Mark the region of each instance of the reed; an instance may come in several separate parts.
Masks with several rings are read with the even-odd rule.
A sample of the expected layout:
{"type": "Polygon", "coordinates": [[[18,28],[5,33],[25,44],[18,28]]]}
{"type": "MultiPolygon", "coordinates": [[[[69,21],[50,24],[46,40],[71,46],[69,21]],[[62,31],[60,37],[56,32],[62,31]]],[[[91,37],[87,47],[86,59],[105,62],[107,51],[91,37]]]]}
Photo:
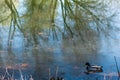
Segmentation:
{"type": "Polygon", "coordinates": [[[49,79],[47,80],[50,80],[51,76],[51,71],[49,67],[48,71],[49,69],[48,75],[49,73],[49,79]]]}
{"type": "Polygon", "coordinates": [[[3,73],[4,74],[0,75],[0,80],[34,80],[31,74],[28,79],[27,79],[26,75],[23,75],[22,71],[19,67],[19,70],[18,70],[20,74],[20,78],[18,79],[15,78],[14,74],[14,70],[13,68],[12,73],[10,72],[9,71],[7,67],[6,66],[4,71],[3,69],[3,73]]]}
{"type": "Polygon", "coordinates": [[[57,65],[56,69],[56,73],[55,77],[57,80],[58,74],[59,67],[57,65]]]}
{"type": "Polygon", "coordinates": [[[117,70],[118,76],[118,80],[120,80],[120,73],[117,62],[115,55],[114,58],[117,70]]]}

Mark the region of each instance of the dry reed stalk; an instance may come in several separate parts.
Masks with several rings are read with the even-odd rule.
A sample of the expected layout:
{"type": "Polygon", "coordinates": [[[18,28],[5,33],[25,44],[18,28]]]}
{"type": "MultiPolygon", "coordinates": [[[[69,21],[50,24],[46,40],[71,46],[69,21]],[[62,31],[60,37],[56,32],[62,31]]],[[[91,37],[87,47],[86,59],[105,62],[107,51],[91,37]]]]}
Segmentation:
{"type": "Polygon", "coordinates": [[[30,79],[28,80],[34,80],[32,77],[32,75],[30,75],[30,79]]]}
{"type": "Polygon", "coordinates": [[[118,74],[118,80],[120,80],[120,73],[117,62],[115,55],[114,58],[117,70],[118,74]]]}
{"type": "Polygon", "coordinates": [[[47,80],[50,80],[51,76],[51,72],[50,68],[48,69],[49,73],[48,71],[49,77],[49,79],[47,80]]]}
{"type": "Polygon", "coordinates": [[[20,76],[20,80],[24,80],[23,77],[23,75],[21,69],[20,70],[21,67],[19,65],[19,70],[20,76]]]}
{"type": "Polygon", "coordinates": [[[57,65],[56,69],[56,73],[55,77],[57,80],[58,74],[59,67],[57,65]]]}
{"type": "Polygon", "coordinates": [[[106,74],[104,74],[104,80],[106,80],[106,74]]]}

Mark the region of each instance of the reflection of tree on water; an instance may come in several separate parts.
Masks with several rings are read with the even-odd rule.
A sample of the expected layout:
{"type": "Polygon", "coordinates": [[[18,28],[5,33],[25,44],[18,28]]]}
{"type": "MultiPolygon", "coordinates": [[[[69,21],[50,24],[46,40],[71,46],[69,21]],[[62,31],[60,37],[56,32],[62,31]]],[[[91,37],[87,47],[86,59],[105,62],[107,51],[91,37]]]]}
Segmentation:
{"type": "MultiPolygon", "coordinates": [[[[42,74],[42,76],[46,75],[47,71],[46,69],[43,73],[41,69],[45,69],[43,63],[42,65],[39,63],[43,62],[49,65],[56,63],[54,62],[59,62],[58,58],[62,60],[59,61],[64,61],[63,66],[65,62],[66,63],[73,63],[77,62],[76,64],[80,64],[77,61],[81,61],[82,57],[84,57],[79,54],[83,53],[83,54],[87,52],[92,53],[94,50],[96,54],[96,47],[97,49],[99,43],[97,43],[99,35],[102,32],[108,35],[108,31],[113,27],[111,27],[109,19],[113,19],[111,17],[115,15],[107,15],[108,11],[107,12],[108,6],[103,3],[99,1],[87,0],[35,0],[23,0],[24,4],[25,5],[21,7],[25,9],[23,13],[19,11],[18,7],[16,7],[14,1],[12,0],[5,0],[4,3],[7,8],[3,8],[6,10],[10,9],[9,10],[6,15],[4,13],[4,16],[8,16],[3,19],[4,18],[0,16],[0,22],[3,23],[10,25],[9,30],[9,36],[8,40],[11,44],[8,46],[10,47],[8,51],[9,53],[5,59],[10,59],[12,60],[7,62],[14,65],[14,61],[19,63],[20,62],[29,61],[35,68],[35,72],[39,75],[33,75],[38,77],[39,78],[41,77],[37,76],[42,74]],[[28,49],[24,50],[25,44],[28,49]],[[32,46],[31,48],[31,45],[39,45],[37,46],[32,46]],[[88,49],[91,49],[92,47],[93,51],[89,50],[88,49]],[[53,43],[56,41],[57,45],[53,43]],[[19,32],[18,36],[15,35],[19,32]],[[86,52],[85,48],[88,48],[86,52]],[[55,40],[56,39],[57,37],[58,41],[55,40]],[[59,39],[61,41],[58,43],[59,39]],[[16,48],[17,45],[20,46],[16,48]],[[38,72],[39,69],[41,72],[38,72]],[[72,60],[71,62],[69,61],[72,60]]],[[[0,13],[2,13],[1,9],[0,13]]]]}
{"type": "MultiPolygon", "coordinates": [[[[104,32],[106,35],[111,28],[111,27],[109,19],[111,19],[113,15],[107,15],[108,11],[106,14],[107,8],[108,8],[106,4],[101,1],[90,0],[82,1],[84,0],[79,1],[71,0],[73,1],[65,0],[48,0],[50,1],[40,0],[42,1],[36,0],[24,1],[25,6],[24,4],[23,8],[26,8],[25,12],[22,12],[25,14],[20,15],[19,10],[18,11],[16,6],[15,8],[15,3],[12,3],[15,1],[9,0],[5,0],[5,4],[7,5],[7,9],[11,10],[8,16],[8,20],[10,17],[10,21],[9,36],[8,41],[10,41],[10,43],[12,43],[10,40],[14,38],[15,37],[14,33],[19,31],[18,30],[22,32],[25,39],[24,39],[26,43],[25,44],[27,45],[36,44],[34,45],[41,44],[41,42],[45,42],[51,40],[51,38],[55,38],[59,39],[63,38],[64,40],[65,38],[69,39],[69,38],[74,40],[74,38],[78,38],[78,36],[81,40],[80,41],[92,42],[90,41],[92,38],[96,42],[96,38],[94,39],[93,38],[93,36],[97,37],[102,32],[104,32]],[[62,16],[61,18],[62,20],[64,25],[62,27],[62,22],[58,22],[60,21],[57,19],[59,12],[62,16]],[[60,25],[56,25],[59,23],[60,23],[60,25]]],[[[5,19],[5,20],[4,21],[9,21],[5,19]]],[[[3,21],[2,19],[1,22],[3,21]]]]}
{"type": "MultiPolygon", "coordinates": [[[[108,6],[104,3],[101,1],[89,0],[83,1],[85,0],[76,1],[78,0],[70,0],[72,1],[66,0],[34,0],[22,1],[24,2],[24,6],[21,7],[26,9],[21,16],[18,9],[15,5],[14,1],[12,0],[5,0],[4,3],[7,8],[3,8],[7,10],[9,9],[11,11],[7,14],[7,19],[5,16],[5,19],[0,18],[1,22],[1,23],[6,21],[8,25],[9,22],[10,24],[9,31],[9,35],[8,39],[9,43],[15,42],[13,41],[15,40],[10,40],[15,38],[15,34],[20,31],[20,38],[21,36],[23,40],[23,44],[28,46],[35,45],[40,45],[45,47],[45,44],[52,44],[52,41],[56,38],[61,40],[61,39],[65,40],[63,39],[71,40],[70,43],[73,41],[73,45],[75,46],[78,45],[78,41],[83,47],[83,45],[88,47],[87,48],[94,44],[93,48],[95,48],[94,51],[96,48],[98,43],[97,42],[99,35],[102,31],[105,34],[109,34],[109,30],[111,30],[110,19],[115,16],[113,15],[107,15],[108,11],[108,6]],[[86,44],[82,44],[82,41],[86,42],[86,44]],[[59,20],[57,19],[61,19],[61,23],[59,20]],[[60,18],[57,17],[60,16],[60,18]]],[[[68,43],[69,43],[69,41],[65,41],[68,43]]],[[[12,44],[8,45],[11,46],[11,45],[12,44]]],[[[65,42],[64,40],[63,43],[65,42]]]]}
{"type": "MultiPolygon", "coordinates": [[[[79,54],[83,53],[96,53],[100,46],[98,46],[99,42],[98,38],[100,33],[103,32],[107,34],[106,31],[112,27],[108,26],[107,26],[109,22],[106,12],[101,9],[105,9],[108,6],[104,6],[104,4],[99,4],[103,2],[93,1],[74,1],[64,0],[66,1],[60,0],[44,0],[40,1],[36,0],[31,0],[23,3],[26,5],[22,6],[26,8],[25,12],[22,13],[25,13],[21,15],[18,10],[17,12],[17,7],[15,7],[12,1],[13,0],[6,0],[7,9],[9,9],[11,13],[9,18],[11,18],[6,20],[7,24],[9,20],[10,20],[9,35],[9,47],[12,49],[9,51],[10,57],[8,54],[6,58],[10,59],[9,63],[14,64],[12,61],[21,62],[25,60],[25,59],[21,60],[23,59],[16,60],[16,58],[14,57],[22,56],[20,57],[31,58],[28,56],[32,54],[33,58],[35,58],[36,66],[36,72],[38,68],[39,61],[46,61],[47,64],[47,60],[51,60],[51,64],[55,59],[57,63],[57,59],[52,56],[55,54],[51,54],[49,55],[45,53],[53,53],[59,52],[54,50],[58,48],[58,46],[55,45],[59,45],[61,47],[59,47],[62,51],[61,52],[65,53],[64,57],[66,62],[70,60],[71,58],[66,56],[70,55],[75,57],[73,57],[74,62],[81,59],[81,57],[79,57],[79,54]],[[55,40],[56,39],[61,40],[60,43],[54,44],[55,40]],[[16,40],[16,33],[20,33],[17,37],[18,39],[16,40]],[[20,45],[18,46],[20,47],[15,48],[15,45],[20,45]],[[20,55],[15,55],[15,53],[19,53],[20,55]],[[36,45],[35,47],[31,47],[32,45],[36,45]],[[21,56],[21,53],[25,54],[21,56]],[[37,50],[41,50],[36,52],[35,51],[37,50]],[[34,51],[34,48],[38,48],[36,49],[34,51]],[[39,54],[40,55],[42,56],[40,58],[39,54]],[[60,16],[60,18],[57,17],[60,16]],[[103,12],[105,13],[100,13],[103,12]],[[19,38],[21,37],[22,39],[19,38]],[[18,41],[21,40],[20,42],[18,41]],[[24,44],[22,45],[19,44],[24,44]],[[36,54],[35,56],[34,53],[36,54]]],[[[28,59],[26,60],[30,61],[32,60],[28,59]]],[[[39,74],[43,72],[38,73],[39,74]]]]}
{"type": "MultiPolygon", "coordinates": [[[[21,29],[21,22],[20,23],[19,14],[18,13],[17,10],[12,0],[5,0],[5,2],[11,13],[10,13],[10,28],[9,28],[9,37],[8,37],[8,44],[11,39],[13,39],[15,30],[16,31],[16,28],[17,28],[22,31],[22,29],[21,29]],[[17,27],[16,27],[17,26],[17,27]]],[[[7,23],[9,23],[8,21],[7,23]]]]}
{"type": "Polygon", "coordinates": [[[12,38],[17,28],[21,31],[24,33],[22,34],[29,36],[30,40],[34,40],[36,44],[39,42],[39,35],[40,37],[42,36],[37,34],[39,33],[43,33],[45,29],[46,30],[48,31],[44,32],[48,34],[49,30],[53,32],[52,36],[57,37],[59,29],[61,28],[60,26],[56,25],[57,21],[57,20],[55,21],[57,14],[58,6],[61,6],[62,13],[62,17],[64,22],[64,31],[60,30],[63,34],[63,36],[69,36],[74,37],[72,36],[80,35],[81,37],[81,39],[85,40],[86,36],[90,33],[88,32],[96,34],[95,32],[101,33],[99,32],[105,32],[105,30],[110,28],[110,26],[108,20],[109,18],[107,17],[105,12],[107,7],[105,4],[99,1],[91,0],[81,1],[83,0],[79,1],[71,0],[73,1],[65,0],[66,1],[60,0],[51,0],[47,1],[43,0],[40,1],[36,0],[32,0],[25,2],[23,2],[27,4],[23,7],[26,7],[27,10],[25,14],[19,17],[19,14],[12,0],[5,0],[6,5],[7,5],[11,12],[10,17],[11,15],[11,19],[9,37],[12,38]],[[51,24],[55,24],[55,27],[51,26],[51,24]],[[21,23],[22,20],[22,25],[21,23]]]}

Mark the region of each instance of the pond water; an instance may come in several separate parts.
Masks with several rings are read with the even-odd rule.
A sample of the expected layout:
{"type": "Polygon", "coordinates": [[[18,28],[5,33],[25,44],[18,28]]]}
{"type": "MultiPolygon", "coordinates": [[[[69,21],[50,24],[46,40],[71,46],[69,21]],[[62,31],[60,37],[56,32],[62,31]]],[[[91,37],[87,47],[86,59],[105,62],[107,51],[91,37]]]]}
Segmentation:
{"type": "MultiPolygon", "coordinates": [[[[64,30],[65,22],[62,14],[62,10],[61,6],[57,6],[56,10],[55,10],[57,14],[55,15],[53,9],[49,9],[49,1],[45,3],[45,1],[40,5],[38,4],[41,3],[37,0],[34,1],[32,0],[29,1],[25,0],[14,0],[14,2],[15,6],[18,11],[19,12],[14,13],[15,8],[11,8],[13,9],[12,17],[9,11],[5,11],[7,12],[1,16],[8,16],[10,15],[12,19],[8,19],[7,21],[1,22],[0,27],[0,64],[1,68],[0,75],[5,74],[5,68],[8,68],[8,72],[11,74],[15,73],[13,76],[19,80],[23,80],[20,75],[23,75],[23,78],[29,80],[31,74],[34,80],[49,80],[50,77],[62,77],[66,80],[114,80],[118,79],[118,72],[117,67],[120,69],[120,54],[119,56],[120,48],[120,42],[119,19],[119,15],[118,13],[116,17],[112,18],[115,22],[110,24],[113,26],[112,30],[108,31],[110,35],[104,35],[104,33],[99,33],[99,35],[94,32],[90,32],[86,34],[85,34],[83,30],[83,36],[84,40],[81,39],[81,36],[73,36],[72,34],[72,37],[68,35],[67,31],[64,30]],[[92,64],[102,65],[103,67],[103,72],[101,73],[95,73],[87,75],[83,72],[86,70],[85,65],[86,62],[90,62],[92,64]],[[52,11],[55,16],[53,16],[48,14],[52,14],[52,11]],[[33,1],[32,3],[30,6],[30,1],[33,1]],[[9,26],[10,22],[11,20],[11,26],[9,26]],[[116,67],[116,64],[115,60],[117,61],[117,65],[116,67]],[[59,31],[59,27],[61,30],[63,31],[59,31]],[[52,18],[52,23],[51,20],[51,16],[52,18]],[[43,7],[41,7],[42,4],[43,7]]],[[[73,21],[73,19],[65,23],[68,24],[74,27],[74,25],[77,21],[78,20],[73,21]]],[[[115,9],[115,11],[119,12],[118,5],[114,6],[111,6],[111,9],[115,9]]],[[[57,4],[54,2],[50,4],[57,4]]],[[[60,1],[66,2],[60,0],[59,3],[60,4],[60,1]]],[[[55,6],[55,5],[51,7],[51,8],[55,6]]],[[[85,15],[81,15],[79,16],[83,16],[85,15]]],[[[9,76],[8,74],[5,75],[9,76]]],[[[68,20],[67,17],[66,20],[68,20]]],[[[85,25],[87,25],[86,22],[85,25]]]]}

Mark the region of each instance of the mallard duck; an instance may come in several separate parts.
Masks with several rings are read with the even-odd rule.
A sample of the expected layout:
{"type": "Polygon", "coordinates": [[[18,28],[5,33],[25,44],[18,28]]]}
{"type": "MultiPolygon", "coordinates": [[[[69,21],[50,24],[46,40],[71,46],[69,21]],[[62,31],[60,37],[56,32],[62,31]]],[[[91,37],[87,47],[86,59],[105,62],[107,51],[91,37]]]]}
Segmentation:
{"type": "Polygon", "coordinates": [[[86,70],[102,70],[102,67],[104,66],[92,65],[88,62],[85,63],[86,67],[86,70]]]}

